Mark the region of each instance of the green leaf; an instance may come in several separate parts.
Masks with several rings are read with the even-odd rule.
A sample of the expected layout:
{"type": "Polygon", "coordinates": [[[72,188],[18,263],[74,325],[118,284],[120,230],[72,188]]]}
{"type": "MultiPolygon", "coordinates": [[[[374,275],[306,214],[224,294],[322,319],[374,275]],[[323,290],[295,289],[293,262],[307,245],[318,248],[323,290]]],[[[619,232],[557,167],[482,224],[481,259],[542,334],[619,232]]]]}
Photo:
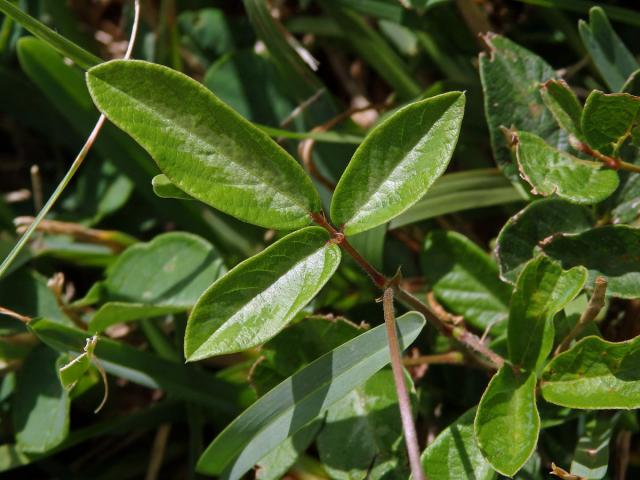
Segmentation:
{"type": "Polygon", "coordinates": [[[94,66],[100,63],[101,59],[65,38],[36,19],[24,12],[7,0],[0,0],[0,11],[14,19],[37,37],[44,41],[63,55],[69,58],[82,68],[86,69],[94,66]]]}
{"type": "Polygon", "coordinates": [[[102,283],[103,293],[108,300],[117,301],[138,302],[153,305],[162,305],[188,308],[193,306],[202,293],[226,269],[216,249],[207,241],[195,235],[182,232],[172,232],[155,236],[150,242],[136,244],[128,248],[108,270],[106,279],[102,283]]]}
{"type": "Polygon", "coordinates": [[[321,420],[316,420],[304,427],[295,434],[287,438],[257,463],[256,480],[281,480],[293,465],[297,462],[301,455],[311,444],[314,440],[322,426],[321,420]]]}
{"type": "Polygon", "coordinates": [[[509,301],[511,296],[511,287],[499,279],[497,266],[490,256],[474,243],[459,233],[447,231],[433,231],[427,238],[422,258],[423,272],[437,299],[449,312],[463,316],[468,324],[482,331],[492,324],[498,324],[507,318],[509,301]]]}
{"type": "Polygon", "coordinates": [[[87,84],[96,105],[113,122],[128,133],[149,152],[165,175],[179,188],[191,196],[242,220],[268,228],[289,229],[300,228],[310,223],[309,213],[320,211],[320,199],[311,181],[297,162],[264,133],[231,109],[203,86],[185,75],[165,67],[141,61],[111,61],[93,68],[87,72],[87,84]]]}
{"type": "Polygon", "coordinates": [[[553,347],[554,333],[553,317],[579,294],[587,279],[587,270],[581,267],[575,267],[566,271],[557,263],[544,256],[539,256],[527,264],[519,275],[512,298],[508,326],[508,343],[510,360],[519,367],[534,372],[541,367],[553,347]]]}
{"type": "Polygon", "coordinates": [[[582,128],[585,138],[592,148],[608,154],[615,153],[624,140],[630,136],[632,128],[636,122],[640,108],[640,98],[626,93],[608,94],[595,90],[587,98],[581,120],[582,128]]]}
{"type": "Polygon", "coordinates": [[[503,367],[494,375],[482,397],[477,410],[474,425],[474,430],[479,447],[482,453],[494,469],[506,476],[511,477],[525,464],[536,448],[540,427],[540,419],[536,404],[535,390],[536,386],[536,374],[515,373],[508,365],[503,367]]]}
{"type": "MultiPolygon", "coordinates": [[[[228,420],[231,415],[237,414],[238,404],[244,404],[247,391],[211,375],[185,365],[166,360],[156,355],[135,349],[131,346],[100,336],[95,349],[95,356],[108,373],[152,389],[162,389],[176,397],[209,408],[213,408],[221,415],[220,421],[228,420]]],[[[29,327],[42,342],[62,353],[79,354],[83,352],[88,332],[57,324],[46,319],[39,318],[31,321],[29,327]]],[[[54,368],[57,384],[61,383],[54,368]]]]}
{"type": "Polygon", "coordinates": [[[183,200],[195,200],[195,199],[178,188],[169,180],[167,176],[163,174],[160,174],[153,177],[152,182],[153,191],[158,196],[162,198],[173,198],[183,200]]]}
{"type": "Polygon", "coordinates": [[[592,335],[581,340],[569,350],[555,357],[545,368],[542,375],[541,388],[543,397],[550,403],[577,409],[631,409],[640,408],[640,337],[625,342],[615,343],[607,341],[592,335]]]}
{"type": "Polygon", "coordinates": [[[542,85],[541,90],[542,99],[545,104],[561,127],[578,138],[582,138],[581,122],[582,110],[582,106],[575,94],[564,80],[549,80],[542,85]]]}
{"type": "Polygon", "coordinates": [[[566,144],[566,135],[558,126],[550,111],[545,106],[541,98],[540,85],[557,76],[554,69],[539,56],[501,36],[489,33],[483,37],[489,48],[488,54],[480,53],[480,74],[484,93],[485,113],[488,123],[495,160],[507,177],[513,181],[518,179],[517,168],[512,160],[510,147],[501,129],[503,127],[530,132],[543,138],[545,142],[556,147],[566,144]]]}
{"type": "Polygon", "coordinates": [[[595,204],[609,197],[618,187],[619,179],[616,171],[604,168],[602,163],[583,160],[549,145],[541,138],[529,132],[520,131],[512,133],[516,148],[516,155],[521,176],[532,186],[532,193],[545,196],[555,195],[577,204],[595,204]]]}
{"type": "Polygon", "coordinates": [[[601,75],[611,90],[615,92],[620,92],[626,80],[635,70],[639,69],[640,65],[613,29],[603,9],[599,7],[593,7],[589,12],[589,23],[579,21],[579,32],[585,47],[601,75]]]}
{"type": "Polygon", "coordinates": [[[635,228],[623,225],[610,225],[596,228],[577,234],[562,234],[554,236],[542,244],[543,251],[549,256],[560,261],[565,269],[580,265],[587,267],[590,286],[598,276],[603,276],[608,280],[607,295],[622,298],[640,298],[640,258],[637,253],[640,249],[640,230],[635,228]]]}
{"type": "Polygon", "coordinates": [[[60,444],[68,434],[70,401],[67,392],[61,385],[56,367],[56,363],[58,355],[55,351],[47,347],[41,346],[34,350],[27,359],[17,376],[17,382],[16,391],[13,397],[12,418],[16,434],[16,440],[19,451],[31,453],[42,453],[60,444]]]}
{"type": "Polygon", "coordinates": [[[383,369],[330,407],[326,413],[324,426],[317,439],[317,445],[320,459],[331,479],[342,480],[393,478],[407,478],[409,473],[406,468],[405,447],[402,441],[402,427],[392,373],[390,369],[383,369]]]}
{"type": "Polygon", "coordinates": [[[439,178],[423,198],[403,213],[393,219],[389,225],[389,229],[393,229],[446,214],[526,200],[497,169],[476,169],[467,171],[446,174],[439,178]]]}
{"type": "Polygon", "coordinates": [[[475,407],[464,414],[440,433],[422,454],[421,459],[424,471],[430,480],[457,480],[461,479],[492,480],[496,479],[496,473],[481,453],[475,437],[473,424],[476,413],[475,407]]]}
{"type": "Polygon", "coordinates": [[[128,248],[108,270],[107,278],[101,284],[101,298],[107,301],[96,313],[90,322],[89,329],[94,332],[102,331],[112,324],[187,310],[195,305],[201,295],[225,270],[222,260],[211,244],[197,236],[181,232],[173,232],[156,236],[151,242],[136,244],[128,248]]]}
{"type": "Polygon", "coordinates": [[[615,424],[620,416],[616,415],[612,416],[609,412],[596,412],[588,417],[583,426],[583,431],[578,440],[570,470],[572,474],[580,476],[586,479],[600,479],[604,478],[607,472],[609,461],[609,446],[615,424]]]}
{"type": "MultiPolygon", "coordinates": [[[[257,401],[230,424],[209,446],[200,458],[197,469],[200,473],[219,476],[224,479],[239,479],[277,445],[323,413],[333,404],[364,382],[389,362],[388,346],[384,325],[380,325],[333,350],[283,382],[257,401]]],[[[414,341],[425,324],[424,318],[416,312],[410,312],[398,318],[397,325],[402,345],[404,349],[414,341]]]]}
{"type": "Polygon", "coordinates": [[[210,287],[199,299],[188,320],[184,343],[185,355],[190,362],[216,355],[244,350],[260,344],[273,337],[314,297],[334,273],[340,262],[341,255],[339,247],[330,241],[329,233],[319,227],[308,227],[285,237],[259,254],[241,263],[210,287]]]}
{"type": "Polygon", "coordinates": [[[593,215],[587,208],[573,204],[559,198],[548,198],[538,200],[529,204],[525,208],[509,219],[500,232],[497,239],[496,252],[501,276],[504,280],[514,283],[518,275],[526,263],[538,253],[539,249],[538,244],[552,235],[559,233],[579,233],[592,227],[595,222],[593,215]]]}
{"type": "Polygon", "coordinates": [[[344,228],[345,234],[350,235],[364,231],[387,222],[407,209],[421,198],[446,168],[453,152],[457,140],[464,111],[465,97],[461,92],[450,92],[408,105],[389,117],[373,129],[358,148],[336,187],[331,205],[331,217],[334,222],[344,228]]]}

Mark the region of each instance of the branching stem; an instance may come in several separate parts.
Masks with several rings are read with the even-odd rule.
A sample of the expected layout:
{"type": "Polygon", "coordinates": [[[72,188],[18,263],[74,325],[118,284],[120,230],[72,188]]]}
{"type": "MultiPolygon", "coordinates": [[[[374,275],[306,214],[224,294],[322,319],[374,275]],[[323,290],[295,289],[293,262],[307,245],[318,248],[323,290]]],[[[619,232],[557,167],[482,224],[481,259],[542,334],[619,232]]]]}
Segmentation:
{"type": "Polygon", "coordinates": [[[383,297],[383,308],[391,362],[392,370],[399,403],[399,407],[406,445],[413,479],[416,480],[425,480],[425,476],[420,461],[420,452],[417,434],[413,420],[411,405],[405,381],[404,372],[402,364],[402,356],[397,335],[394,308],[394,291],[393,287],[388,287],[384,290],[383,297]]]}
{"type": "Polygon", "coordinates": [[[640,173],[640,166],[623,161],[618,158],[606,155],[598,151],[593,149],[583,142],[572,136],[570,136],[570,143],[575,149],[585,154],[590,156],[606,165],[608,167],[615,170],[625,170],[637,173],[640,173]]]}

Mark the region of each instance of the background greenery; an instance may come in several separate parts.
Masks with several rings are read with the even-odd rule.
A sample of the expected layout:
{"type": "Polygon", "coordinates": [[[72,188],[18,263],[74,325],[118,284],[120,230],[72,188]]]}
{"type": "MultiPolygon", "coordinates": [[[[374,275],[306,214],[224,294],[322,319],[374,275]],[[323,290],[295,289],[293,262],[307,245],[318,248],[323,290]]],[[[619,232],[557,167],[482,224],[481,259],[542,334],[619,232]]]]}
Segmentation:
{"type": "MultiPolygon", "coordinates": [[[[580,292],[587,278],[578,265],[587,265],[589,283],[603,269],[593,265],[603,257],[637,275],[638,182],[634,173],[599,170],[561,185],[556,198],[532,201],[529,185],[519,181],[501,125],[536,134],[547,146],[520,132],[520,162],[536,174],[541,150],[567,147],[567,131],[597,141],[568,120],[559,129],[547,103],[525,96],[518,86],[539,83],[553,77],[564,77],[583,104],[591,91],[640,93],[635,77],[640,11],[634,2],[595,2],[606,9],[587,22],[593,2],[578,0],[422,0],[178,1],[144,1],[139,38],[133,57],[159,63],[190,75],[275,139],[311,172],[326,211],[332,190],[361,140],[377,120],[407,102],[454,90],[466,91],[466,108],[459,141],[447,171],[417,204],[385,224],[354,236],[351,241],[372,265],[391,276],[401,265],[403,286],[425,301],[428,292],[480,336],[489,328],[493,348],[502,353],[524,350],[506,339],[507,317],[556,322],[556,345],[587,305],[587,294],[554,303],[548,298],[538,312],[512,292],[512,283],[543,266],[529,261],[538,242],[555,233],[587,233],[550,244],[544,253],[566,263],[550,274],[580,292]],[[590,252],[592,258],[571,259],[567,252],[590,252]],[[595,224],[625,227],[593,230],[595,224]],[[527,145],[536,153],[527,164],[527,145]]],[[[285,234],[253,226],[189,199],[163,178],[153,160],[128,136],[108,123],[82,168],[53,211],[42,228],[0,282],[0,306],[37,319],[29,330],[10,316],[0,316],[0,440],[0,468],[8,478],[197,478],[193,467],[208,444],[246,407],[310,362],[356,337],[368,352],[362,363],[375,362],[384,348],[378,290],[350,259],[344,259],[334,276],[287,328],[258,348],[185,365],[182,348],[187,314],[211,282],[285,234]],[[110,393],[104,409],[93,414],[104,393],[99,371],[91,364],[70,393],[60,385],[58,369],[81,352],[88,334],[77,327],[101,333],[94,355],[107,371],[110,393]]],[[[14,218],[34,215],[59,182],[99,116],[85,84],[84,69],[124,54],[132,22],[132,6],[126,1],[21,0],[13,3],[84,50],[56,39],[38,40],[13,18],[2,17],[0,37],[0,258],[4,258],[17,240],[14,218]],[[74,58],[76,65],[59,55],[56,47],[74,58]]],[[[306,426],[259,463],[258,478],[408,478],[396,398],[389,370],[385,368],[335,403],[324,416],[306,426]]],[[[553,373],[545,370],[545,398],[560,398],[558,406],[539,399],[541,433],[536,446],[532,423],[504,426],[505,440],[519,449],[510,456],[528,460],[515,479],[546,479],[551,462],[569,470],[573,463],[586,478],[634,479],[640,468],[635,410],[584,411],[569,408],[597,408],[598,398],[578,406],[587,392],[555,391],[553,373]]],[[[474,444],[473,412],[492,376],[451,351],[450,341],[425,327],[406,356],[445,355],[416,361],[409,369],[417,425],[430,478],[468,478],[469,466],[447,459],[459,441],[469,446],[468,458],[478,479],[497,477],[474,444]]],[[[638,279],[628,276],[620,283],[610,280],[607,307],[588,331],[615,342],[638,335],[638,279]]],[[[516,379],[505,369],[490,384],[516,388],[525,399],[534,396],[535,377],[516,379]]],[[[637,385],[615,404],[605,402],[601,408],[637,408],[637,385]]],[[[419,335],[418,322],[409,314],[402,322],[407,342],[419,335]]],[[[496,430],[475,430],[486,454],[496,430]]],[[[548,352],[533,358],[510,358],[535,370],[548,352]]],[[[234,435],[216,440],[225,444],[252,440],[234,435]]],[[[595,121],[596,126],[619,114],[619,108],[595,121]]],[[[609,348],[592,339],[589,351],[609,348]]],[[[597,146],[607,153],[610,138],[597,146]]],[[[623,157],[635,163],[635,149],[623,157]]],[[[545,192],[544,174],[536,190],[545,192]]],[[[481,404],[492,400],[489,389],[481,404]]]]}

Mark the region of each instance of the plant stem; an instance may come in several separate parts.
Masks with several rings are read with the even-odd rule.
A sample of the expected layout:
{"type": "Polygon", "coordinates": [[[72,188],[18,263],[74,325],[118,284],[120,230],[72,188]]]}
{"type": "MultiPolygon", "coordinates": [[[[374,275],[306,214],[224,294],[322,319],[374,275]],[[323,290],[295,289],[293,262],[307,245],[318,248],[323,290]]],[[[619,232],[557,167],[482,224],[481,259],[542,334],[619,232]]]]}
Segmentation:
{"type": "Polygon", "coordinates": [[[554,355],[557,355],[568,349],[571,343],[583,330],[591,321],[593,321],[603,307],[605,302],[605,295],[607,287],[607,281],[605,277],[600,276],[596,278],[593,293],[584,312],[581,315],[579,320],[574,327],[558,346],[555,351],[554,355]]]}
{"type": "Polygon", "coordinates": [[[424,355],[413,358],[405,358],[403,361],[404,366],[408,367],[421,365],[444,364],[453,364],[457,365],[464,364],[464,355],[460,352],[456,351],[452,351],[442,354],[424,355]]]}
{"type": "Polygon", "coordinates": [[[484,368],[490,370],[498,370],[504,363],[504,359],[485,345],[481,339],[461,325],[455,325],[440,317],[421,301],[405,290],[396,285],[391,285],[391,281],[376,269],[353,248],[344,235],[333,227],[327,220],[323,212],[310,214],[314,222],[328,231],[333,241],[346,251],[369,276],[377,287],[383,290],[390,286],[394,288],[398,301],[423,314],[429,323],[436,327],[440,333],[452,339],[459,347],[472,354],[475,361],[484,368]]]}
{"type": "Polygon", "coordinates": [[[611,157],[593,149],[583,142],[572,136],[570,136],[570,144],[577,150],[590,156],[603,163],[608,167],[615,170],[625,170],[637,173],[640,173],[640,166],[626,162],[615,157],[611,157]]]}
{"type": "MultiPolygon", "coordinates": [[[[22,250],[37,228],[40,223],[49,212],[72,179],[77,171],[80,167],[96,140],[107,118],[101,114],[91,133],[69,169],[51,196],[9,254],[0,265],[0,279],[5,274],[9,267],[22,250]]],[[[129,44],[124,59],[130,59],[136,38],[139,24],[140,10],[139,0],[134,0],[134,19],[129,44]]],[[[6,8],[16,8],[10,5],[6,8]]]]}
{"type": "Polygon", "coordinates": [[[404,372],[402,364],[402,358],[396,330],[394,307],[394,291],[393,287],[388,287],[384,290],[383,299],[383,309],[389,348],[392,370],[399,403],[399,408],[412,475],[412,480],[425,480],[425,476],[423,472],[420,460],[420,453],[417,434],[413,420],[411,405],[405,381],[404,372]]]}

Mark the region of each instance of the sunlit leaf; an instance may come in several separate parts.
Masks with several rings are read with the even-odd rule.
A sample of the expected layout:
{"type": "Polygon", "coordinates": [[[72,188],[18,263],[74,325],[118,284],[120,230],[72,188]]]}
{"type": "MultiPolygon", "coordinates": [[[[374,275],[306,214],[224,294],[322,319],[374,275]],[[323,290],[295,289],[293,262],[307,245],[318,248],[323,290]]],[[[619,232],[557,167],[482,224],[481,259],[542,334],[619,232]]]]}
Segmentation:
{"type": "Polygon", "coordinates": [[[549,145],[541,138],[529,132],[520,131],[513,134],[518,164],[521,175],[532,187],[532,193],[545,196],[550,196],[554,194],[573,203],[587,205],[597,203],[609,197],[617,189],[619,182],[618,174],[614,170],[606,169],[602,163],[583,160],[568,153],[557,149],[549,145]]]}
{"type": "Polygon", "coordinates": [[[510,366],[505,366],[494,375],[481,399],[478,407],[474,424],[475,435],[482,453],[494,469],[510,478],[523,466],[535,450],[540,428],[540,419],[536,405],[535,389],[536,385],[536,374],[515,373],[510,366]]]}
{"type": "Polygon", "coordinates": [[[98,107],[113,122],[128,133],[149,152],[165,175],[179,188],[191,196],[242,220],[265,227],[287,229],[300,228],[310,223],[309,213],[320,211],[320,200],[317,192],[299,164],[264,133],[240,116],[199,83],[183,74],[162,66],[140,61],[111,61],[93,68],[86,74],[89,90],[98,107]]]}
{"type": "Polygon", "coordinates": [[[545,368],[542,375],[541,390],[545,400],[558,405],[580,409],[625,409],[640,408],[640,337],[625,342],[615,343],[594,336],[582,339],[569,350],[555,357],[545,368]]]}
{"type": "Polygon", "coordinates": [[[241,263],[214,284],[200,297],[189,318],[185,338],[185,354],[188,360],[192,361],[216,355],[244,350],[264,342],[277,334],[313,298],[332,275],[340,263],[341,254],[338,246],[329,241],[329,233],[318,227],[308,227],[285,237],[259,254],[241,263]]]}
{"type": "Polygon", "coordinates": [[[348,236],[373,228],[388,221],[404,211],[420,199],[447,167],[457,141],[464,110],[465,96],[459,92],[451,92],[414,103],[404,107],[375,127],[356,151],[336,188],[331,205],[331,217],[334,223],[342,227],[348,236]]]}

